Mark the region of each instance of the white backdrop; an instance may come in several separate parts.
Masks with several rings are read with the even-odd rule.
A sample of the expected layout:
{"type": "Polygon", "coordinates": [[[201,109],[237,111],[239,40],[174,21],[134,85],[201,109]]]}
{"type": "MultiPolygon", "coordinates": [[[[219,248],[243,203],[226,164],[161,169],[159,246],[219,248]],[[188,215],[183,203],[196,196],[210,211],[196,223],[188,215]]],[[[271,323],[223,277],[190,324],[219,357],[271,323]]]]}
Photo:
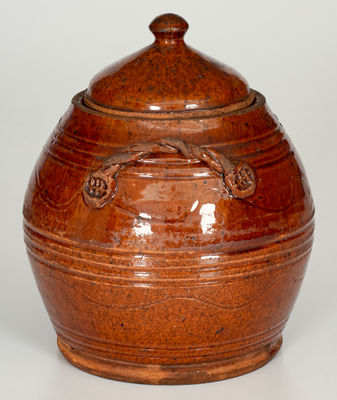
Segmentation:
{"type": "Polygon", "coordinates": [[[2,399],[73,399],[203,399],[208,398],[251,399],[337,399],[337,276],[336,253],[337,117],[337,0],[253,0],[164,1],[62,0],[0,1],[0,24],[1,61],[0,66],[0,121],[1,143],[0,165],[1,205],[1,245],[0,394],[2,399]],[[234,67],[246,77],[251,86],[264,94],[270,106],[282,122],[300,154],[308,175],[316,205],[316,237],[312,256],[301,292],[285,331],[283,348],[272,362],[260,370],[231,380],[203,385],[160,387],[113,382],[87,374],[73,367],[63,359],[56,346],[56,338],[37,290],[23,246],[21,209],[25,189],[30,173],[43,145],[59,118],[66,110],[73,95],[86,87],[91,77],[108,64],[150,43],[153,38],[147,27],[154,17],[166,11],[181,14],[191,25],[185,39],[190,45],[234,67]]]}

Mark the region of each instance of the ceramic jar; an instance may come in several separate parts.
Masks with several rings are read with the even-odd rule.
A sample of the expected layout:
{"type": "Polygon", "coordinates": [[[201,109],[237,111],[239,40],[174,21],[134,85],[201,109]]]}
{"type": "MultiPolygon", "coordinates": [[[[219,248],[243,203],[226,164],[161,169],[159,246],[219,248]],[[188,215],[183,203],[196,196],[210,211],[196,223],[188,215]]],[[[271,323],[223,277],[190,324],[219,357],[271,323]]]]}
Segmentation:
{"type": "Polygon", "coordinates": [[[87,90],[76,95],[46,144],[31,176],[24,203],[24,225],[26,246],[36,282],[57,335],[59,349],[71,363],[88,372],[116,380],[157,384],[179,384],[205,382],[224,379],[251,371],[268,362],[280,348],[283,330],[300,289],[312,246],[314,208],[306,176],[295,150],[276,116],[270,111],[262,94],[250,88],[244,78],[231,68],[202,54],[185,44],[184,36],[189,24],[182,18],[172,13],[156,17],[149,27],[156,38],[153,44],[106,68],[92,79],[87,90]]]}

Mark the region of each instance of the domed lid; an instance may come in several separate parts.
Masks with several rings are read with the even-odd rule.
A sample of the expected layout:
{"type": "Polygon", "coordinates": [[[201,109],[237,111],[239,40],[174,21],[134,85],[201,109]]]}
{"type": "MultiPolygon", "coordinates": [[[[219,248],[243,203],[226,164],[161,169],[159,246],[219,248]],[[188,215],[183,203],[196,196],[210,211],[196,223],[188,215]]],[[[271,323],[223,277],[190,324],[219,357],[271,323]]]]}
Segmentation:
{"type": "Polygon", "coordinates": [[[88,106],[102,111],[119,114],[134,112],[143,114],[184,113],[194,114],[202,110],[212,110],[217,113],[222,110],[231,111],[249,105],[253,100],[253,94],[244,78],[231,68],[217,61],[206,56],[186,45],[183,38],[188,28],[188,23],[180,16],[173,14],[164,14],[154,19],[149,27],[156,39],[153,44],[109,66],[95,76],[91,81],[84,98],[84,102],[88,106]]]}

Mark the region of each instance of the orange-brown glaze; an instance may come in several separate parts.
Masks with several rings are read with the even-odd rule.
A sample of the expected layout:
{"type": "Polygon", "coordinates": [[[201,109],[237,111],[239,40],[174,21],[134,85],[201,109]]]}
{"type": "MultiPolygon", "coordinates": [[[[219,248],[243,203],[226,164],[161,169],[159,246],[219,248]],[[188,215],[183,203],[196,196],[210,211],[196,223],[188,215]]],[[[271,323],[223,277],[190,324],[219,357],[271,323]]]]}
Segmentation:
{"type": "Polygon", "coordinates": [[[59,122],[37,162],[27,190],[24,206],[24,223],[26,246],[38,287],[58,336],[58,345],[68,360],[86,371],[112,379],[144,383],[165,384],[197,383],[229,378],[258,368],[270,360],[281,346],[281,334],[294,304],[303,279],[312,244],[314,207],[304,170],[282,126],[269,109],[262,95],[252,90],[238,74],[187,47],[182,39],[188,26],[182,18],[171,13],[154,19],[150,27],[156,37],[154,44],[132,57],[108,68],[93,79],[88,90],[75,96],[69,109],[59,122]],[[204,67],[203,77],[196,78],[204,67]]]}

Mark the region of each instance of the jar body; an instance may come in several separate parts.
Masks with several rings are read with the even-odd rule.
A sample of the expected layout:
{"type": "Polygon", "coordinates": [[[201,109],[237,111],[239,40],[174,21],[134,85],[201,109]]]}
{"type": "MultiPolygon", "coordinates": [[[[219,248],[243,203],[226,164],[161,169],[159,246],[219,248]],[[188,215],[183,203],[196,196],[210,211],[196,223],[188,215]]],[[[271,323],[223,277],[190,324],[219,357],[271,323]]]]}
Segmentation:
{"type": "Polygon", "coordinates": [[[272,358],[281,345],[281,334],[297,296],[304,275],[312,244],[314,207],[303,168],[282,127],[266,105],[263,96],[259,95],[253,105],[244,110],[210,118],[157,120],[111,116],[85,107],[80,93],[59,123],[44,149],[32,175],[26,195],[24,209],[26,246],[37,284],[57,334],[60,349],[71,362],[83,369],[109,378],[134,382],[171,384],[204,382],[228,378],[258,368],[272,358]],[[221,151],[229,157],[249,163],[255,170],[257,181],[254,195],[246,199],[236,199],[227,192],[219,176],[200,161],[175,155],[154,155],[129,165],[119,173],[116,193],[111,202],[100,209],[93,209],[84,202],[82,189],[88,173],[99,168],[103,160],[129,143],[159,141],[168,137],[178,137],[187,142],[221,151]]]}

